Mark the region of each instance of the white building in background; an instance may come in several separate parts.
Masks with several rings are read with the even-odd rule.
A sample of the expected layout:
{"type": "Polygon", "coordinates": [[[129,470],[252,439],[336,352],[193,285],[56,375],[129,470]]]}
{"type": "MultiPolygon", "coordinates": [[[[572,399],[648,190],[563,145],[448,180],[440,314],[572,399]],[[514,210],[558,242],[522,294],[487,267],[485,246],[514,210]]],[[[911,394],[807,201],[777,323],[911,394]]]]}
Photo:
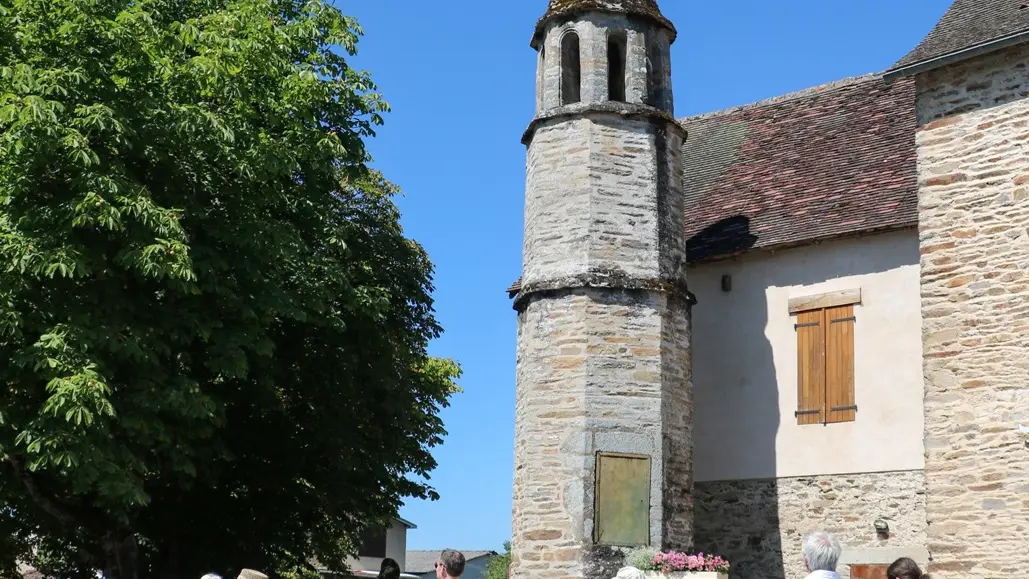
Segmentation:
{"type": "MultiPolygon", "coordinates": [[[[435,579],[435,571],[434,564],[438,558],[442,549],[438,550],[416,550],[407,552],[405,565],[401,567],[406,574],[421,579],[435,579]]],[[[458,550],[465,556],[466,566],[460,579],[485,579],[487,565],[490,558],[498,554],[494,551],[472,550],[458,550]]]]}
{"type": "MultiPolygon", "coordinates": [[[[349,559],[346,563],[355,577],[376,576],[380,570],[383,560],[389,558],[397,562],[401,570],[405,570],[407,550],[407,531],[417,528],[415,524],[402,518],[397,517],[387,530],[371,529],[363,535],[358,557],[349,559]]],[[[335,579],[342,576],[331,573],[319,564],[314,563],[325,579],[335,579]]]]}

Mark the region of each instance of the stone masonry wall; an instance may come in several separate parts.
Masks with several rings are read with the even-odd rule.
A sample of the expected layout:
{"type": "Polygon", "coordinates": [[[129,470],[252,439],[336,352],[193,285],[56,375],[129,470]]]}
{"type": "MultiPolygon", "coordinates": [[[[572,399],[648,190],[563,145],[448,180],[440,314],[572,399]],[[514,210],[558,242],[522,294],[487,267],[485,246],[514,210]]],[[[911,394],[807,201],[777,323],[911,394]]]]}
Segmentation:
{"type": "Polygon", "coordinates": [[[650,120],[624,119],[617,114],[592,112],[586,117],[548,121],[537,129],[528,150],[525,224],[523,286],[596,271],[611,272],[643,279],[684,275],[685,243],[682,228],[682,196],[674,197],[668,191],[681,191],[680,137],[677,133],[660,134],[650,120]],[[679,242],[662,236],[663,232],[675,233],[679,242]]]}
{"type": "Polygon", "coordinates": [[[523,137],[528,146],[522,281],[514,306],[519,310],[512,555],[513,579],[611,579],[623,562],[620,550],[594,543],[595,471],[599,451],[650,457],[649,543],[666,548],[686,549],[692,542],[692,390],[690,380],[690,307],[685,284],[686,265],[681,150],[685,131],[671,118],[670,82],[657,82],[663,113],[641,103],[648,101],[647,50],[660,52],[662,73],[668,75],[668,35],[648,22],[598,11],[552,22],[546,32],[538,85],[537,116],[523,137]],[[581,61],[581,102],[561,106],[561,38],[575,30],[579,37],[581,61]],[[609,102],[607,48],[611,33],[624,34],[627,43],[626,102],[609,102]]]}
{"type": "Polygon", "coordinates": [[[592,548],[595,455],[600,451],[649,455],[651,459],[651,539],[654,544],[669,543],[669,537],[684,549],[691,541],[690,503],[678,504],[674,498],[690,500],[690,455],[676,456],[690,431],[686,428],[666,445],[663,425],[667,419],[676,429],[690,420],[690,402],[688,384],[676,383],[681,398],[670,399],[663,395],[676,377],[688,377],[688,323],[684,307],[662,293],[597,289],[577,289],[530,301],[519,315],[512,563],[514,578],[551,579],[586,576],[610,579],[620,563],[610,550],[592,548]],[[681,491],[673,495],[662,491],[665,477],[678,483],[668,485],[681,491]],[[667,522],[665,511],[675,514],[667,522]]]}
{"type": "MultiPolygon", "coordinates": [[[[835,534],[845,548],[925,547],[925,481],[922,471],[900,472],[697,483],[695,488],[697,549],[726,557],[732,565],[731,579],[803,579],[806,575],[801,548],[803,540],[810,532],[822,530],[835,534]],[[888,538],[879,538],[872,524],[880,517],[889,523],[891,533],[888,538]]],[[[844,579],[849,579],[849,567],[841,564],[839,571],[844,579]]]]}
{"type": "Polygon", "coordinates": [[[1019,424],[1029,424],[1029,68],[1029,48],[1022,46],[927,73],[918,78],[920,217],[925,397],[928,545],[933,561],[930,571],[936,579],[968,578],[997,579],[1029,575],[1029,448],[1018,432],[1019,424]]]}
{"type": "Polygon", "coordinates": [[[690,320],[685,285],[685,247],[681,185],[681,130],[673,121],[644,112],[622,114],[616,110],[584,106],[578,113],[542,118],[533,125],[528,153],[523,279],[516,305],[519,315],[512,573],[516,579],[611,578],[622,563],[619,551],[593,544],[595,467],[597,452],[640,454],[651,457],[650,543],[668,548],[687,548],[692,541],[692,390],[690,382],[690,320]]]}
{"type": "Polygon", "coordinates": [[[570,21],[557,19],[549,23],[543,47],[543,54],[537,73],[537,115],[561,106],[562,40],[565,34],[574,32],[580,39],[581,75],[581,102],[589,104],[608,102],[608,39],[611,32],[623,32],[626,36],[626,102],[637,104],[649,103],[670,114],[674,112],[671,84],[671,68],[667,58],[663,59],[661,73],[655,76],[657,86],[648,86],[648,45],[653,45],[660,54],[670,54],[670,31],[649,21],[611,13],[588,13],[570,21]],[[653,89],[657,95],[648,94],[653,89]]]}

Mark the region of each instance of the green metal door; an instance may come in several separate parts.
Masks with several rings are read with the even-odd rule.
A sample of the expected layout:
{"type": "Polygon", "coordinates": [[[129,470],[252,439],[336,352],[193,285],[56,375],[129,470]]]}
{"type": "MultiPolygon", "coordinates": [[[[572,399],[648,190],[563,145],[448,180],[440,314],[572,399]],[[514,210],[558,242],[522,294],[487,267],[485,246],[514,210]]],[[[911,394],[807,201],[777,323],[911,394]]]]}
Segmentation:
{"type": "Polygon", "coordinates": [[[647,546],[650,542],[650,515],[651,461],[649,456],[605,453],[598,453],[596,467],[594,542],[601,545],[628,547],[647,546]]]}

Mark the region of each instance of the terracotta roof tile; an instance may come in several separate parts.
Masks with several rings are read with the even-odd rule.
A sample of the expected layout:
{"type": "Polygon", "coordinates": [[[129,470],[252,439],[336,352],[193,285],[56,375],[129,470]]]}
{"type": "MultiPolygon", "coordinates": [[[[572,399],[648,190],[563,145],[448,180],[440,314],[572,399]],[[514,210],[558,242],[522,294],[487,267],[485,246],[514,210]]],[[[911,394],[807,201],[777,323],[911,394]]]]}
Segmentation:
{"type": "MultiPolygon", "coordinates": [[[[917,225],[916,125],[914,80],[906,77],[890,83],[877,74],[833,83],[741,107],[681,120],[689,135],[684,148],[685,222],[688,258],[691,263],[707,261],[753,249],[784,247],[818,240],[917,225]]],[[[520,279],[507,290],[513,298],[520,290],[520,279]]]]}
{"type": "Polygon", "coordinates": [[[911,78],[889,84],[876,75],[842,81],[746,106],[681,121],[690,134],[684,147],[685,216],[689,262],[705,261],[754,248],[768,248],[876,230],[917,225],[917,179],[916,174],[914,88],[911,78]]]}
{"type": "Polygon", "coordinates": [[[1029,31],[1029,11],[1024,0],[955,0],[951,6],[934,28],[915,49],[894,65],[894,69],[908,66],[947,55],[970,48],[1020,32],[1029,31]]]}

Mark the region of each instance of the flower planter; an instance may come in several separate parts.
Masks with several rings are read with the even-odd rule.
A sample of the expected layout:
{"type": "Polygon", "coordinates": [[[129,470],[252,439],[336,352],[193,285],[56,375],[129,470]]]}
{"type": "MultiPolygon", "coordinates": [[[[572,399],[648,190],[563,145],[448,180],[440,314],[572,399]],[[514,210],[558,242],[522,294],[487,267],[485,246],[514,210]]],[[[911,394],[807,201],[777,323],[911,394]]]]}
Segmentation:
{"type": "Polygon", "coordinates": [[[620,570],[616,579],[729,579],[730,563],[718,555],[700,553],[692,554],[679,551],[660,551],[652,547],[639,547],[626,554],[625,559],[627,566],[620,570]]]}
{"type": "Polygon", "coordinates": [[[658,571],[646,571],[644,573],[647,579],[728,579],[728,575],[716,572],[680,572],[666,573],[658,571]]]}

